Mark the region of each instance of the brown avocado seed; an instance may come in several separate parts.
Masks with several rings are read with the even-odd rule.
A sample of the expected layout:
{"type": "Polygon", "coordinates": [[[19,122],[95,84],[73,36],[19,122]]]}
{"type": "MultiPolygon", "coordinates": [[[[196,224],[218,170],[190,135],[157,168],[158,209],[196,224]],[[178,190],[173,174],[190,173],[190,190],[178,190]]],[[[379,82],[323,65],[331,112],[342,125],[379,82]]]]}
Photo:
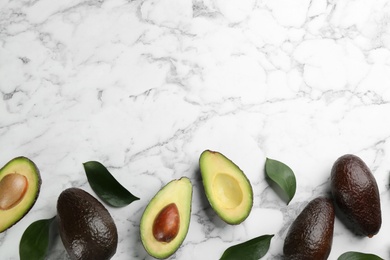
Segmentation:
{"type": "Polygon", "coordinates": [[[12,173],[5,176],[0,182],[0,210],[7,210],[12,208],[18,204],[22,199],[27,191],[28,183],[27,178],[23,175],[16,173],[12,173]]]}
{"type": "Polygon", "coordinates": [[[159,213],[156,217],[153,224],[153,235],[156,240],[160,242],[165,242],[167,243],[173,240],[177,235],[179,230],[180,224],[180,218],[178,209],[175,203],[171,203],[164,207],[159,213]]]}

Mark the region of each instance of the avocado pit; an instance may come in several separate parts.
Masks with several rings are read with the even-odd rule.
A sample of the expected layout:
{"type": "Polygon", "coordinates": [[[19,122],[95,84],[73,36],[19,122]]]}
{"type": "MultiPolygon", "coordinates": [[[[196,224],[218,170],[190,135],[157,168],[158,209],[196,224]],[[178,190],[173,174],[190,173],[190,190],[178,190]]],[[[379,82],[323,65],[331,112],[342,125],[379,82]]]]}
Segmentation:
{"type": "Polygon", "coordinates": [[[170,203],[161,210],[156,217],[153,224],[153,235],[156,240],[160,242],[164,242],[168,243],[174,239],[177,235],[179,231],[180,225],[180,218],[178,209],[175,203],[170,203]]]}
{"type": "Polygon", "coordinates": [[[223,207],[227,209],[233,209],[240,205],[243,199],[243,193],[237,180],[228,174],[224,173],[218,173],[215,177],[213,183],[213,189],[216,197],[223,207]]]}
{"type": "Polygon", "coordinates": [[[26,193],[28,185],[27,178],[23,175],[16,173],[12,173],[6,175],[0,182],[0,210],[8,210],[16,206],[23,198],[26,193]]]}

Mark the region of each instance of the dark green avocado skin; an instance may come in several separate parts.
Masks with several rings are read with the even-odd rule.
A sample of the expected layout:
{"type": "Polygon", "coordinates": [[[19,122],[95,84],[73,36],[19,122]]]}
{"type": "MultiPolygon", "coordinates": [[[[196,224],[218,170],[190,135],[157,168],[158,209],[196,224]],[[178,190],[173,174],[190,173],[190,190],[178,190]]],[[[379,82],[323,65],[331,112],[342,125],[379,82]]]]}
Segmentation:
{"type": "Polygon", "coordinates": [[[349,228],[355,233],[359,235],[371,237],[378,233],[380,229],[382,221],[380,199],[377,183],[369,168],[359,157],[351,154],[347,154],[342,156],[336,160],[331,171],[331,190],[336,206],[336,213],[345,224],[349,228]]]}
{"type": "Polygon", "coordinates": [[[323,197],[318,197],[309,202],[307,205],[297,217],[291,225],[285,240],[283,249],[284,259],[293,260],[326,260],[330,253],[332,245],[335,215],[334,205],[331,199],[323,197]]]}
{"type": "Polygon", "coordinates": [[[84,190],[77,188],[70,188],[63,191],[60,195],[57,202],[57,216],[60,236],[64,246],[72,260],[101,260],[110,259],[116,252],[118,240],[117,228],[111,216],[105,207],[95,198],[84,190]]]}

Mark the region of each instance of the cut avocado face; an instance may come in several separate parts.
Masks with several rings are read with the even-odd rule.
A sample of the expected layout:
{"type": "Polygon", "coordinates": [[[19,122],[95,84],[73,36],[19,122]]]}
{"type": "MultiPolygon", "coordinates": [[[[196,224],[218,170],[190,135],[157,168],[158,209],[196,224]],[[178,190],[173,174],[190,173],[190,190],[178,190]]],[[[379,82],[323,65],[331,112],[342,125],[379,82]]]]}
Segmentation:
{"type": "Polygon", "coordinates": [[[0,232],[4,231],[16,223],[26,215],[35,203],[40,191],[41,179],[39,171],[35,164],[29,159],[25,157],[17,157],[8,162],[4,167],[0,169],[0,232]]]}
{"type": "Polygon", "coordinates": [[[201,154],[199,162],[205,192],[211,206],[220,217],[224,221],[229,224],[238,224],[245,220],[251,211],[253,204],[253,192],[251,184],[241,169],[229,159],[222,154],[214,151],[206,150],[201,154]]]}
{"type": "Polygon", "coordinates": [[[186,237],[189,227],[191,213],[192,193],[192,185],[189,179],[183,176],[181,179],[171,181],[166,185],[154,196],[145,209],[140,224],[140,230],[141,240],[146,251],[152,256],[156,258],[163,259],[172,255],[180,246],[186,237]]]}

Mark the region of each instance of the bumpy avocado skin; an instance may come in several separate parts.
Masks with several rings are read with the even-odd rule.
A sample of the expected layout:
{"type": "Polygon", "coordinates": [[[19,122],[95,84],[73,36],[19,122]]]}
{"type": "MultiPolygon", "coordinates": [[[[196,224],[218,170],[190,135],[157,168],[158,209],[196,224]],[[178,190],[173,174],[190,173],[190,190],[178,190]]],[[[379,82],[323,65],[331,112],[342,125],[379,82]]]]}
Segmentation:
{"type": "Polygon", "coordinates": [[[284,255],[284,259],[295,260],[295,259],[304,260],[308,260],[317,259],[315,260],[327,259],[330,253],[332,245],[335,215],[334,205],[331,199],[323,197],[318,197],[308,203],[308,204],[297,217],[290,227],[285,240],[283,249],[284,255]]]}
{"type": "Polygon", "coordinates": [[[57,202],[57,216],[60,236],[66,250],[72,260],[83,260],[102,259],[100,260],[110,259],[116,252],[118,240],[117,228],[111,216],[105,207],[96,199],[91,195],[83,190],[78,188],[70,188],[63,191],[60,195],[57,202]]]}
{"type": "Polygon", "coordinates": [[[25,175],[25,176],[32,175],[34,182],[32,183],[28,182],[28,189],[31,189],[32,191],[30,195],[27,194],[31,192],[25,192],[27,193],[25,197],[18,205],[22,205],[24,200],[28,200],[31,202],[25,207],[20,207],[17,212],[12,212],[11,217],[7,216],[0,212],[0,218],[3,222],[7,217],[7,224],[4,226],[0,225],[0,234],[16,224],[30,211],[35,204],[39,196],[42,183],[40,172],[37,166],[33,161],[28,158],[23,156],[19,156],[11,160],[4,166],[0,170],[0,179],[10,173],[17,173],[25,175]],[[23,173],[16,170],[20,165],[22,168],[26,168],[22,165],[28,165],[32,172],[27,172],[23,173]]]}
{"type": "Polygon", "coordinates": [[[346,154],[337,159],[332,168],[331,175],[331,191],[335,201],[337,213],[347,226],[354,232],[359,235],[371,237],[378,233],[380,229],[382,221],[380,199],[377,183],[369,168],[359,157],[351,154],[346,154]]]}

